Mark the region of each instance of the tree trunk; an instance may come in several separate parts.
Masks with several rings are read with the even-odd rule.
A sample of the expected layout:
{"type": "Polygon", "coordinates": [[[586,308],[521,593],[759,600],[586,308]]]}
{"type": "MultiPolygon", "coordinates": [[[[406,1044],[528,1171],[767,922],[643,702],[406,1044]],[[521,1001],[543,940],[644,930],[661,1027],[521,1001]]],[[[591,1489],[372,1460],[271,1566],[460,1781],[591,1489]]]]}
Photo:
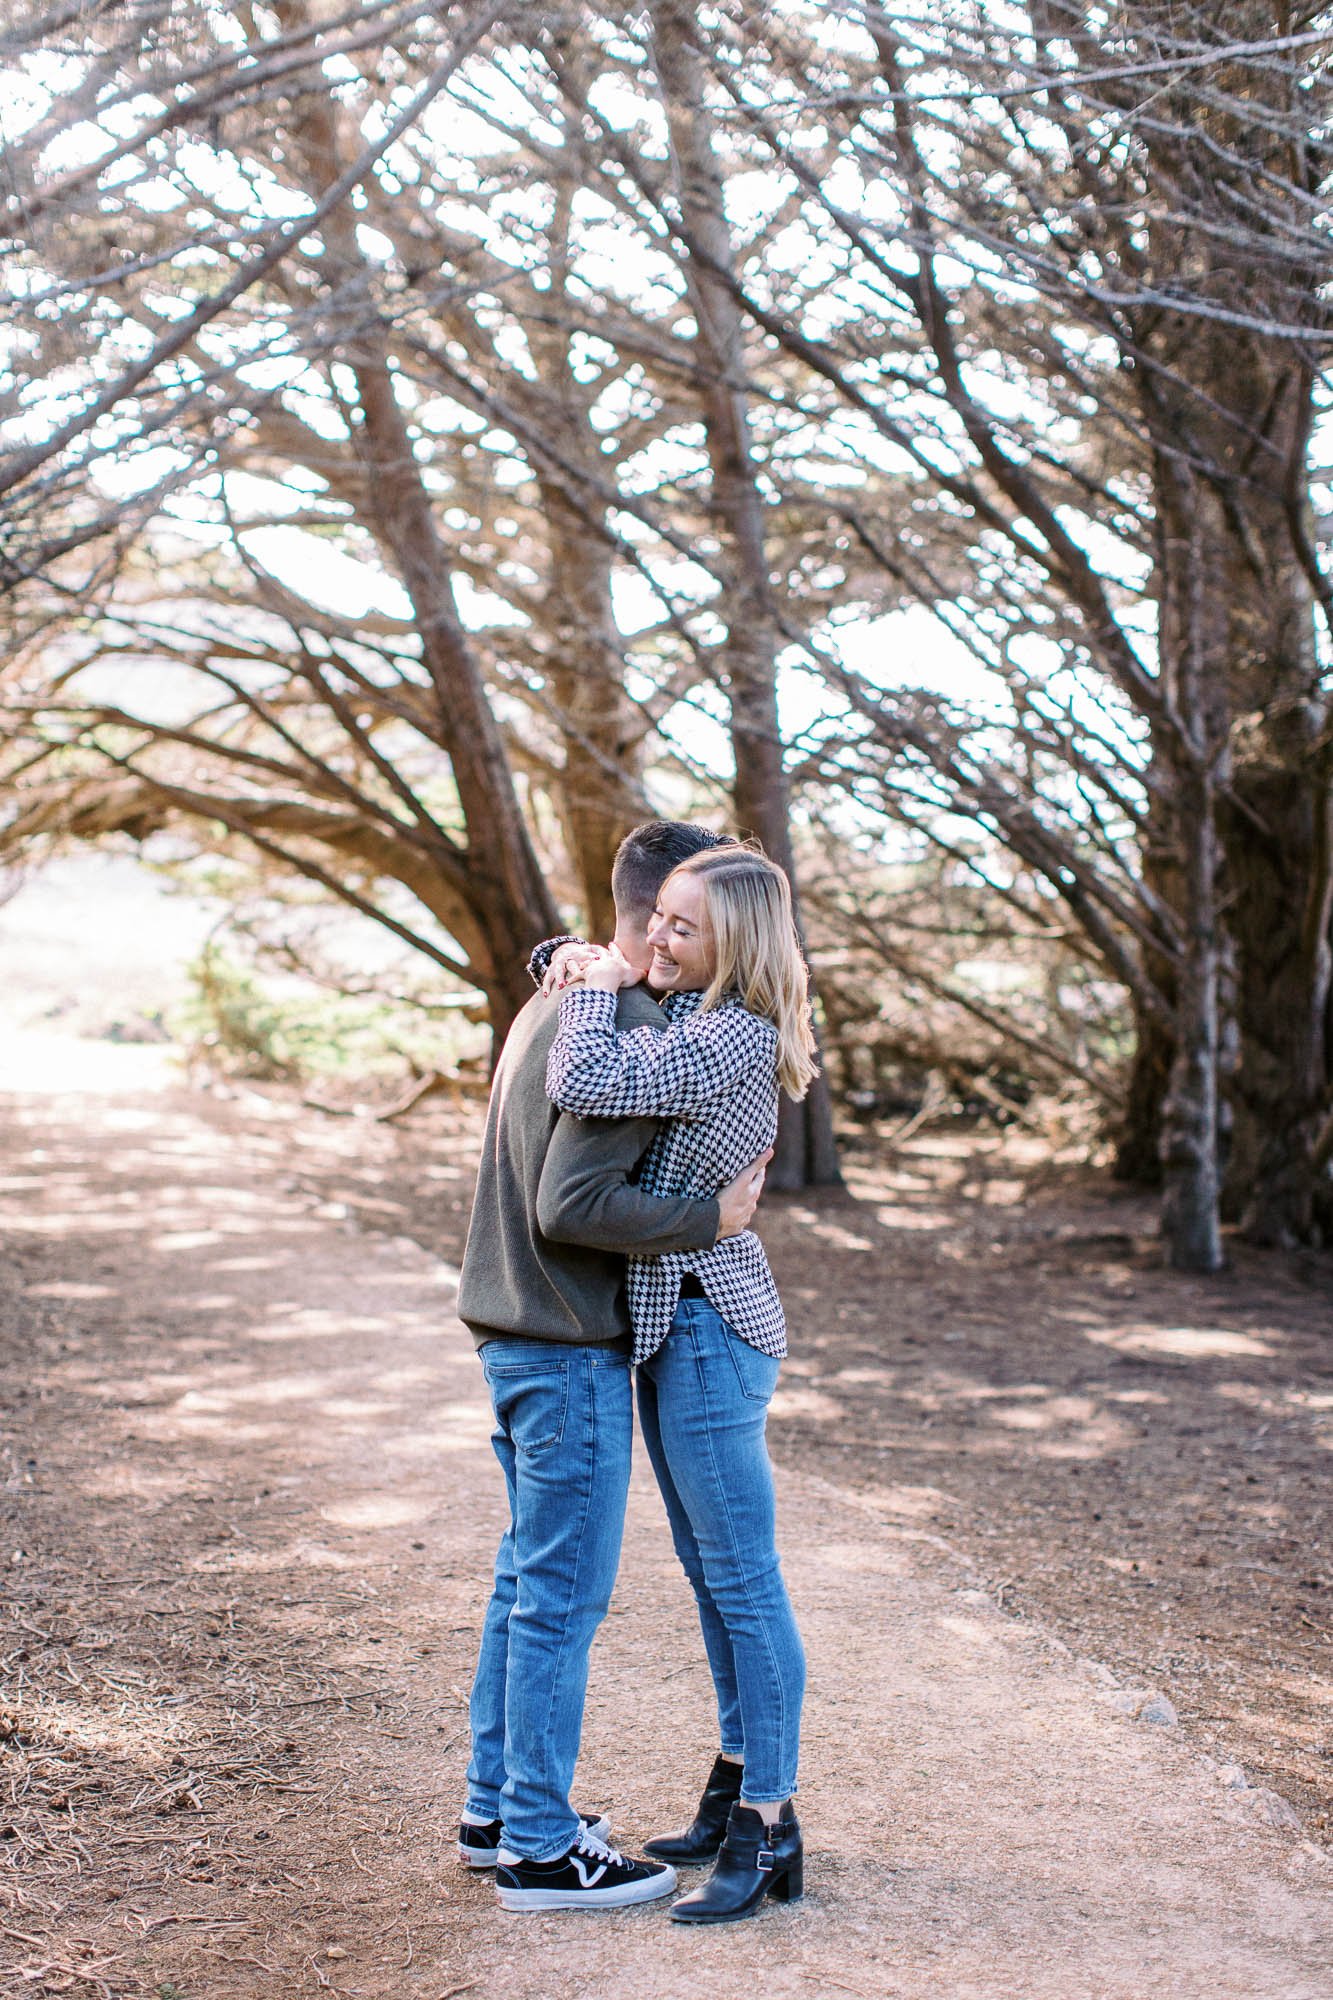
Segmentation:
{"type": "Polygon", "coordinates": [[[548,614],[550,677],[565,740],[559,808],[570,858],[579,880],[590,938],[606,942],[616,927],[610,877],[617,847],[630,828],[646,818],[641,787],[642,729],[624,686],[624,659],[611,605],[611,553],[558,491],[548,491],[544,499],[552,568],[551,601],[548,614]]]}
{"type": "MultiPolygon", "coordinates": [[[[324,223],[329,279],[354,325],[342,352],[355,377],[360,418],[352,436],[365,484],[364,518],[401,579],[412,604],[425,669],[434,691],[436,734],[449,759],[468,842],[467,894],[483,942],[474,970],[488,997],[497,1047],[531,990],[525,963],[532,942],[558,928],[558,913],[522,816],[511,770],[479,665],[459,619],[448,557],[396,394],[384,328],[376,309],[351,210],[343,207],[324,223]]],[[[318,188],[334,184],[339,170],[339,129],[332,99],[306,98],[293,133],[318,188]]],[[[290,4],[282,11],[294,20],[304,9],[290,4]]]]}
{"type": "Polygon", "coordinates": [[[1216,496],[1202,485],[1186,455],[1158,452],[1156,459],[1156,555],[1159,589],[1159,650],[1167,719],[1158,728],[1154,766],[1160,783],[1169,776],[1171,788],[1155,798],[1156,830],[1164,836],[1157,877],[1176,908],[1181,939],[1174,966],[1175,1034],[1167,1091],[1162,1103],[1160,1148],[1163,1168],[1163,1226],[1172,1265],[1181,1270],[1213,1272],[1224,1263],[1220,1231],[1218,1133],[1220,1033],[1219,847],[1215,815],[1216,796],[1227,777],[1228,734],[1225,677],[1219,670],[1219,649],[1226,645],[1226,599],[1209,585],[1216,542],[1216,496]]]}
{"type": "MultiPolygon", "coordinates": [[[[1113,1173],[1117,1179],[1144,1187],[1159,1188],[1162,1182],[1163,1108],[1170,1085],[1176,1046],[1175,1030],[1141,998],[1134,999],[1135,1043],[1119,1125],[1113,1173]]],[[[1178,912],[1183,908],[1183,884],[1171,812],[1159,790],[1149,798],[1141,861],[1145,884],[1157,904],[1178,912]]],[[[1179,1003],[1179,991],[1176,963],[1164,952],[1144,952],[1144,971],[1153,988],[1173,1010],[1179,1003]]]]}
{"type": "Polygon", "coordinates": [[[1219,816],[1227,860],[1228,924],[1240,969],[1236,1003],[1240,1058],[1234,1093],[1234,1138],[1223,1199],[1251,1241],[1276,1245],[1311,1239],[1320,1175],[1315,1152],[1333,1081],[1333,976],[1333,770],[1330,765],[1328,704],[1317,699],[1312,610],[1306,579],[1294,572],[1285,536],[1267,531],[1262,500],[1250,509],[1243,568],[1239,560],[1232,681],[1238,719],[1234,777],[1219,816]]]}
{"type": "MultiPolygon", "coordinates": [[[[1298,83],[1278,65],[1217,70],[1212,95],[1173,106],[1169,95],[1145,142],[1167,220],[1154,229],[1152,263],[1167,291],[1184,279],[1218,316],[1150,305],[1139,315],[1145,364],[1135,368],[1146,430],[1153,443],[1162,682],[1197,750],[1197,722],[1227,758],[1215,766],[1216,892],[1225,915],[1212,978],[1233,977],[1236,1055],[1224,1208],[1257,1241],[1276,1244],[1311,1238],[1321,1177],[1316,1152],[1333,1085],[1329,1014],[1333,989],[1333,705],[1321,690],[1315,640],[1316,566],[1305,502],[1321,273],[1291,260],[1282,222],[1297,241],[1311,163],[1281,137],[1298,83]],[[1268,229],[1234,227],[1260,188],[1275,212],[1268,229]],[[1310,344],[1270,329],[1303,317],[1311,324],[1310,344]],[[1201,178],[1199,148],[1206,135],[1217,167],[1211,181],[1201,178]],[[1214,227],[1191,226],[1177,218],[1203,215],[1214,227]]],[[[1281,10],[1254,0],[1212,30],[1221,39],[1258,39],[1281,30],[1281,10]]],[[[1200,921],[1200,830],[1181,824],[1187,924],[1200,921]]],[[[1181,975],[1182,1020],[1202,1007],[1198,967],[1181,975]]]]}
{"type": "Polygon", "coordinates": [[[468,840],[470,898],[487,941],[477,974],[490,999],[496,1040],[502,1039],[515,1012],[532,994],[525,963],[531,943],[559,928],[558,913],[523,821],[503,745],[478,664],[457,616],[447,558],[410,445],[388,367],[359,341],[353,357],[362,417],[358,440],[367,469],[372,525],[391,556],[412,602],[425,664],[436,692],[439,735],[449,756],[468,840]]]}
{"type": "Polygon", "coordinates": [[[1162,1225],[1171,1264],[1179,1270],[1206,1273],[1218,1271],[1224,1263],[1220,1223],[1220,1178],[1218,1154],[1219,1004],[1220,961],[1217,912],[1218,855],[1215,826],[1210,746],[1199,744],[1200,755],[1182,775],[1179,804],[1186,889],[1184,903],[1187,937],[1177,975],[1176,1048],[1162,1110],[1161,1148],[1163,1196],[1162,1225]]]}
{"type": "MultiPolygon", "coordinates": [[[[742,668],[743,679],[732,668],[732,733],[736,770],[733,796],[737,832],[758,840],[766,853],[788,873],[798,934],[805,939],[791,839],[790,796],[778,726],[775,673],[754,662],[742,668]]],[[[823,1068],[800,1103],[783,1096],[780,1103],[778,1136],[766,1183],[777,1190],[794,1190],[811,1185],[838,1185],[842,1180],[832,1118],[832,1097],[823,1068]]]]}
{"type": "MultiPolygon", "coordinates": [[[[701,395],[711,476],[710,509],[719,539],[722,592],[719,607],[728,629],[724,648],[735,772],[733,796],[737,830],[759,841],[790,878],[799,932],[801,925],[791,838],[790,795],[778,718],[776,665],[782,642],[765,545],[764,503],[751,446],[741,315],[725,276],[732,264],[732,248],[703,89],[696,10],[685,0],[659,0],[652,10],[655,58],[666,107],[682,217],[690,249],[685,270],[698,325],[697,345],[704,381],[701,395]]],[[[840,1181],[828,1085],[821,1074],[801,1104],[782,1099],[777,1144],[767,1183],[779,1190],[840,1181]]]]}
{"type": "MultiPolygon", "coordinates": [[[[1274,465],[1303,450],[1302,374],[1293,364],[1283,374],[1256,352],[1241,360],[1230,335],[1225,370],[1216,337],[1195,325],[1187,347],[1170,358],[1178,374],[1187,359],[1202,381],[1199,394],[1171,410],[1176,450],[1157,454],[1162,673],[1169,688],[1196,672],[1210,681],[1228,743],[1228,774],[1214,801],[1226,934],[1219,942],[1222,971],[1231,970],[1235,1071],[1227,1090],[1230,1129],[1223,1204],[1253,1240],[1274,1245],[1311,1238],[1321,1173],[1314,1154],[1330,1093],[1331,927],[1333,923],[1333,779],[1328,738],[1329,704],[1317,694],[1313,591],[1293,552],[1290,520],[1274,465]],[[1246,385],[1246,408],[1219,411],[1216,384],[1246,385]]],[[[1166,392],[1154,391],[1159,425],[1166,392]]]]}
{"type": "Polygon", "coordinates": [[[557,802],[570,861],[578,878],[589,936],[606,942],[616,928],[610,870],[623,835],[649,816],[643,794],[643,746],[648,727],[626,690],[624,646],[613,608],[612,579],[616,557],[597,495],[608,471],[593,418],[602,385],[578,379],[574,335],[586,322],[587,304],[578,284],[579,232],[575,188],[593,183],[602,163],[584,137],[581,113],[597,71],[579,35],[557,20],[551,29],[558,46],[561,83],[570,104],[564,141],[572,169],[555,185],[549,231],[549,288],[525,329],[537,379],[512,391],[525,399],[534,428],[556,442],[560,470],[538,458],[535,468],[541,491],[550,562],[544,620],[549,678],[563,738],[563,767],[557,802]]]}
{"type": "Polygon", "coordinates": [[[1162,1109],[1170,1084],[1175,1042],[1153,1015],[1136,1008],[1134,1053],[1130,1063],[1124,1103],[1114,1124],[1115,1150],[1112,1172],[1115,1179],[1144,1188],[1159,1188],[1162,1180],[1162,1109]]]}

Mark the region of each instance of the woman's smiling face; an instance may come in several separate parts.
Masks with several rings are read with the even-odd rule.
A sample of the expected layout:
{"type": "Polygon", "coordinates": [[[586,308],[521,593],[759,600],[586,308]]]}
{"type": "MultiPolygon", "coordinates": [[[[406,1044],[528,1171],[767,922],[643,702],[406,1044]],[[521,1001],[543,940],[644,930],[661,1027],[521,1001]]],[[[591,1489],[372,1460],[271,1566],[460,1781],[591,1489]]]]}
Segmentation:
{"type": "Polygon", "coordinates": [[[647,975],[648,986],[657,993],[700,991],[709,985],[713,970],[711,949],[706,937],[703,882],[697,874],[689,872],[675,874],[663,886],[647,934],[652,956],[647,975]]]}

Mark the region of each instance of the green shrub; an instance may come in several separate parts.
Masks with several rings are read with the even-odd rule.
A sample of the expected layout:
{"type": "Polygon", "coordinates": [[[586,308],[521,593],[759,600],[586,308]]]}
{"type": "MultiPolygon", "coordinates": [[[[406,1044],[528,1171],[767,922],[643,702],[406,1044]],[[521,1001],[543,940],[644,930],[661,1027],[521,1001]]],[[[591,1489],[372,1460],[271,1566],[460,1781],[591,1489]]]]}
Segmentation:
{"type": "Polygon", "coordinates": [[[188,969],[192,991],[173,1016],[173,1033],[196,1059],[205,1059],[232,1074],[261,1081],[326,1076],[367,1076],[444,1066],[458,1060],[460,1035],[470,1044],[477,1034],[455,1015],[444,1020],[374,995],[343,996],[294,977],[266,987],[250,968],[210,942],[188,969]]]}

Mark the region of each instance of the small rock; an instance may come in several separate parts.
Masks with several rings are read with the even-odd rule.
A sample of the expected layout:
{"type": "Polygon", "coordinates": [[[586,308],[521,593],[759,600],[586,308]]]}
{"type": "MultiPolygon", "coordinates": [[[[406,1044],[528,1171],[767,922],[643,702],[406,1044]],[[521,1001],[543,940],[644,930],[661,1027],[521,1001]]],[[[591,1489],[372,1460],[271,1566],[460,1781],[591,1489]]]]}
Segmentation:
{"type": "Polygon", "coordinates": [[[1173,1706],[1165,1696],[1159,1694],[1151,1697],[1139,1710],[1137,1720],[1162,1727],[1178,1727],[1178,1716],[1173,1706]]]}
{"type": "Polygon", "coordinates": [[[1247,1790],[1246,1802],[1253,1814],[1272,1827],[1299,1831],[1302,1827],[1302,1820],[1289,1802],[1268,1787],[1252,1787],[1247,1790]]]}
{"type": "Polygon", "coordinates": [[[1098,1700],[1119,1714],[1160,1727],[1178,1727],[1178,1716],[1173,1706],[1165,1696],[1143,1687],[1118,1687],[1112,1677],[1108,1676],[1108,1682],[1103,1684],[1098,1694],[1098,1700]]]}
{"type": "Polygon", "coordinates": [[[1103,1688],[1114,1688],[1117,1684],[1114,1674],[1102,1662],[1086,1657],[1080,1657],[1077,1662],[1079,1669],[1090,1679],[1103,1688]]]}
{"type": "Polygon", "coordinates": [[[1248,1780],[1242,1767],[1237,1763],[1221,1764],[1216,1771],[1217,1781],[1226,1789],[1232,1791],[1243,1791],[1248,1789],[1248,1780]]]}

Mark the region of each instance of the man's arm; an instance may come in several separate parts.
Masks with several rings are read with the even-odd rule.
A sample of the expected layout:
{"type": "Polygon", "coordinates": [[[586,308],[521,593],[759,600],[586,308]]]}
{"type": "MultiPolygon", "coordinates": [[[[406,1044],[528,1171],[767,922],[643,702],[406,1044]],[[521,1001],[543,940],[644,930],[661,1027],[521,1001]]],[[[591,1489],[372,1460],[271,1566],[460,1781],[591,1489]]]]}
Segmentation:
{"type": "Polygon", "coordinates": [[[628,1179],[658,1130],[657,1120],[646,1118],[602,1118],[590,1121],[562,1113],[557,1121],[545,1159],[537,1197],[537,1226],[550,1241],[576,1244],[622,1254],[654,1254],[711,1248],[718,1239],[722,1219],[718,1200],[650,1195],[628,1179]]]}

